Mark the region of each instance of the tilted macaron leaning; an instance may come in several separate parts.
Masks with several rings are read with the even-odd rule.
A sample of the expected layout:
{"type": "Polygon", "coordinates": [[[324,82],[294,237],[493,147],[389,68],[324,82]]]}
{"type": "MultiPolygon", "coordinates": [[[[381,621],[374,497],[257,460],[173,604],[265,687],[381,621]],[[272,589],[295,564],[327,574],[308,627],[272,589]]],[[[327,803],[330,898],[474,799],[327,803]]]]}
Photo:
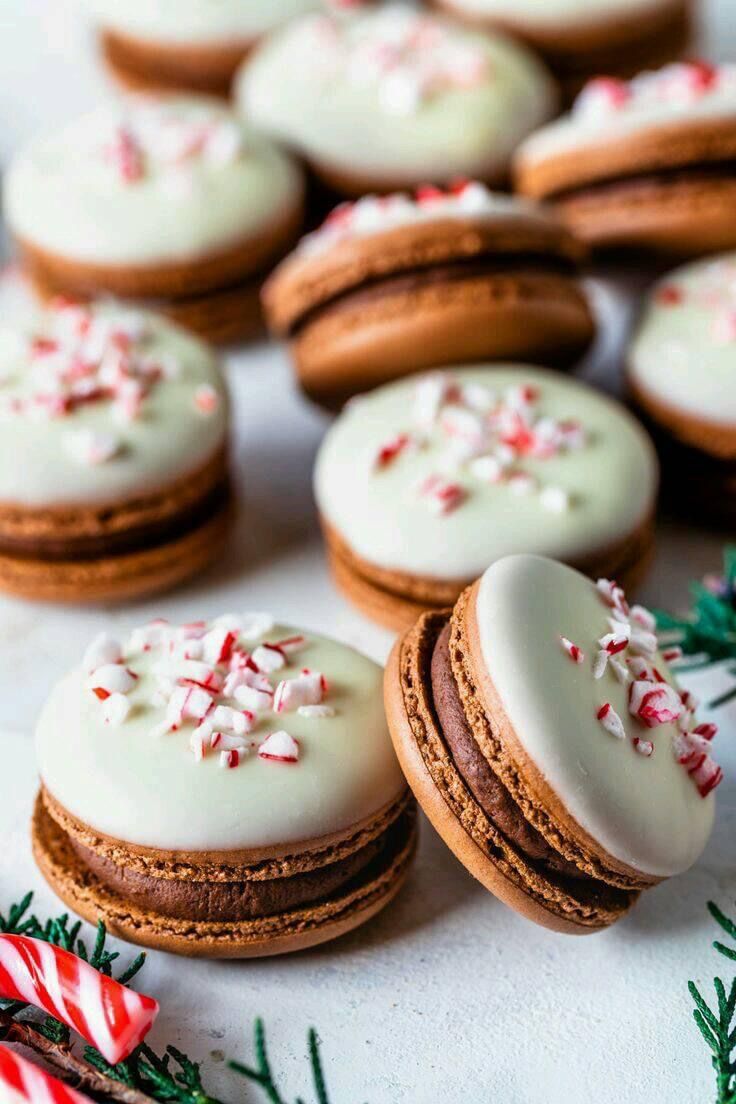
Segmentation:
{"type": "Polygon", "coordinates": [[[114,75],[127,87],[152,91],[187,90],[227,95],[235,72],[245,56],[260,38],[289,19],[318,7],[319,0],[240,0],[133,0],[121,4],[114,0],[82,0],[83,6],[97,23],[104,57],[114,75]]]}
{"type": "Polygon", "coordinates": [[[125,643],[104,634],[90,645],[80,665],[54,688],[37,724],[37,750],[42,786],[33,820],[34,855],[46,879],[73,911],[134,942],[192,956],[247,957],[296,950],[336,937],[369,919],[397,893],[408,871],[416,841],[414,807],[391,746],[382,704],[382,669],[352,649],[315,634],[276,624],[267,615],[246,613],[178,626],[159,619],[133,631],[125,643]]]}
{"type": "Polygon", "coordinates": [[[649,293],[627,353],[627,384],[632,398],[650,427],[663,459],[663,488],[672,510],[712,523],[732,526],[736,520],[736,390],[733,383],[736,370],[736,254],[726,254],[686,265],[664,276],[649,293]]]}
{"type": "Polygon", "coordinates": [[[573,230],[584,240],[600,248],[640,248],[668,254],[692,255],[736,246],[736,230],[732,216],[736,190],[732,167],[736,151],[736,68],[735,64],[675,63],[655,72],[643,73],[628,82],[605,78],[591,81],[580,94],[569,114],[538,131],[522,144],[515,159],[516,188],[528,197],[549,199],[573,230]]]}
{"type": "Polygon", "coordinates": [[[456,16],[481,27],[504,30],[518,37],[542,56],[560,82],[567,96],[574,95],[585,81],[604,73],[610,76],[629,77],[646,68],[657,68],[677,57],[687,45],[691,32],[691,5],[689,0],[435,0],[436,5],[456,16]]]}
{"type": "Polygon", "coordinates": [[[594,320],[575,272],[585,250],[554,216],[532,204],[495,192],[476,182],[459,182],[446,191],[426,185],[412,195],[369,196],[337,207],[320,229],[304,238],[264,285],[265,312],[274,332],[288,335],[299,381],[310,397],[333,406],[350,396],[415,371],[437,365],[488,359],[516,359],[563,365],[573,362],[585,349],[594,336],[594,320]]]}
{"type": "Polygon", "coordinates": [[[601,579],[597,585],[568,567],[544,558],[519,554],[498,561],[447,611],[426,613],[395,647],[386,672],[386,705],[392,736],[405,773],[427,817],[465,866],[489,890],[525,917],[552,929],[573,934],[604,928],[627,912],[641,890],[687,869],[701,855],[715,817],[713,791],[723,776],[711,754],[715,725],[697,723],[691,695],[677,686],[667,663],[678,655],[658,652],[654,618],[643,607],[629,606],[619,585],[601,579]]]}
{"type": "Polygon", "coordinates": [[[261,327],[259,295],[263,274],[290,246],[302,227],[303,183],[300,169],[266,139],[255,134],[224,106],[205,98],[173,97],[155,101],[135,99],[101,108],[51,135],[32,142],[12,160],[4,186],[5,215],[25,266],[41,292],[80,296],[108,293],[128,299],[153,302],[183,324],[212,339],[227,340],[250,336],[261,327]]]}
{"type": "Polygon", "coordinates": [[[124,599],[166,588],[201,570],[220,550],[229,519],[227,445],[228,405],[225,387],[214,355],[203,343],[159,316],[105,304],[81,306],[65,302],[34,315],[21,325],[0,327],[0,588],[25,597],[64,601],[124,599]]]}
{"type": "Polygon", "coordinates": [[[526,135],[554,115],[557,100],[554,87],[544,68],[526,49],[507,38],[469,31],[449,20],[418,11],[405,4],[388,3],[374,9],[317,14],[296,20],[270,37],[247,60],[236,81],[236,97],[246,118],[302,156],[315,173],[338,193],[353,197],[410,188],[427,181],[442,184],[461,176],[493,183],[506,179],[513,150],[526,135]]]}
{"type": "Polygon", "coordinates": [[[592,576],[611,574],[633,585],[646,568],[653,543],[653,520],[658,478],[654,449],[642,427],[617,403],[565,375],[521,365],[462,367],[397,382],[353,401],[328,432],[316,459],[315,493],[333,575],[340,589],[369,617],[392,628],[407,628],[425,608],[445,608],[494,561],[513,552],[535,552],[566,560],[592,576]]]}

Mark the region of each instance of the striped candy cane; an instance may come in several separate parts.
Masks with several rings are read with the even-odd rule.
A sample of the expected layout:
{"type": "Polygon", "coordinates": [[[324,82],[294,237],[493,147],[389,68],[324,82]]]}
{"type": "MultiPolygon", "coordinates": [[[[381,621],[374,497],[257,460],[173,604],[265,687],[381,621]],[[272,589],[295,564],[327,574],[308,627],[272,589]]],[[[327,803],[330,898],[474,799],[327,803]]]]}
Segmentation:
{"type": "Polygon", "coordinates": [[[83,1096],[60,1081],[46,1073],[7,1047],[0,1044],[0,1099],[5,1104],[90,1104],[89,1098],[83,1096]]]}
{"type": "Polygon", "coordinates": [[[136,993],[98,971],[72,953],[39,940],[17,935],[0,935],[0,997],[24,1001],[38,1007],[74,1030],[93,1046],[113,1065],[126,1058],[142,1041],[150,1029],[158,1012],[158,1003],[150,997],[136,993]]]}

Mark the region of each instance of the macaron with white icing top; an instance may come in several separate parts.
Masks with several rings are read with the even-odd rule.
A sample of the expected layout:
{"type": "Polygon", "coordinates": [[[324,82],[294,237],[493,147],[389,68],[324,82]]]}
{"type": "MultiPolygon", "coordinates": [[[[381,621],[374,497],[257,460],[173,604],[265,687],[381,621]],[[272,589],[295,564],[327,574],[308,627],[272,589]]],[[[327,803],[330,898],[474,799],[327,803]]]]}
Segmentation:
{"type": "Polygon", "coordinates": [[[661,278],[649,292],[627,353],[627,383],[632,399],[650,426],[663,458],[664,488],[669,506],[677,512],[687,514],[707,522],[732,526],[736,517],[733,501],[733,482],[736,475],[736,395],[733,384],[736,367],[736,254],[728,253],[682,266],[661,278]]]}
{"type": "Polygon", "coordinates": [[[436,6],[472,25],[494,30],[501,29],[519,38],[542,56],[562,85],[566,95],[574,95],[585,81],[602,73],[617,77],[631,77],[644,68],[657,68],[677,57],[687,45],[691,32],[691,4],[686,0],[435,0],[436,6]]]}
{"type": "Polygon", "coordinates": [[[463,181],[445,190],[426,185],[415,192],[368,197],[338,206],[318,230],[306,236],[268,279],[262,296],[271,331],[289,338],[298,379],[308,395],[330,407],[357,393],[433,365],[492,359],[518,359],[567,366],[583,352],[594,335],[594,320],[576,273],[586,251],[557,219],[540,206],[492,191],[479,182],[463,181]]]}
{"type": "Polygon", "coordinates": [[[609,574],[633,584],[644,571],[651,551],[658,472],[653,446],[641,426],[622,406],[584,384],[554,372],[522,365],[474,366],[435,372],[387,385],[351,402],[328,432],[317,456],[314,491],[335,581],[344,594],[371,618],[398,630],[412,624],[424,608],[445,608],[493,562],[511,553],[534,552],[567,561],[592,576],[609,574]]]}
{"type": "Polygon", "coordinates": [[[518,554],[497,561],[460,598],[451,612],[426,612],[396,645],[387,668],[385,690],[389,725],[403,770],[426,815],[458,858],[487,889],[522,915],[550,929],[572,934],[596,931],[623,917],[642,890],[689,869],[708,842],[714,818],[714,791],[723,777],[714,755],[715,725],[697,721],[694,698],[674,678],[679,652],[659,651],[654,616],[641,606],[630,606],[621,587],[603,578],[595,583],[567,566],[542,557],[518,554]]]}
{"type": "Polygon", "coordinates": [[[372,9],[337,14],[319,13],[296,20],[264,42],[245,63],[236,81],[236,96],[244,117],[291,148],[337,193],[352,197],[413,187],[425,182],[445,184],[460,176],[493,183],[505,180],[513,151],[524,137],[555,114],[556,91],[544,67],[524,48],[504,36],[479,33],[401,3],[387,3],[372,9]]]}
{"type": "Polygon", "coordinates": [[[49,883],[72,909],[86,918],[103,918],[111,931],[132,941],[192,956],[247,957],[295,950],[331,939],[369,919],[395,895],[407,874],[415,846],[414,808],[388,736],[381,695],[382,668],[350,648],[317,634],[278,624],[266,614],[242,614],[178,625],[159,619],[133,630],[126,640],[103,634],[90,644],[80,664],[54,688],[39,719],[36,740],[41,786],[33,823],[34,856],[49,883]]]}
{"type": "Polygon", "coordinates": [[[158,315],[109,304],[77,305],[64,301],[0,329],[0,588],[25,597],[64,601],[125,599],[166,588],[201,570],[219,552],[229,519],[227,438],[229,417],[227,393],[216,358],[206,345],[158,315]]]}
{"type": "Polygon", "coordinates": [[[734,247],[736,234],[731,216],[736,190],[731,167],[736,151],[736,65],[692,62],[671,64],[658,71],[642,73],[629,81],[601,77],[586,84],[569,114],[537,131],[522,144],[515,157],[516,189],[529,197],[549,200],[576,233],[591,245],[602,248],[640,248],[665,254],[692,255],[734,247]]]}
{"type": "Polygon", "coordinates": [[[124,87],[152,91],[190,90],[227,96],[233,76],[239,65],[259,39],[287,21],[319,7],[319,0],[167,0],[126,0],[125,5],[113,0],[81,0],[81,5],[97,25],[103,54],[112,73],[124,87]]]}
{"type": "Polygon", "coordinates": [[[159,305],[176,319],[207,336],[221,340],[252,334],[260,323],[258,296],[263,275],[291,244],[301,226],[304,186],[299,168],[265,138],[256,134],[227,108],[208,98],[170,97],[150,102],[137,98],[105,106],[22,149],[11,162],[4,186],[5,214],[23,262],[41,293],[86,296],[103,293],[159,305]]]}

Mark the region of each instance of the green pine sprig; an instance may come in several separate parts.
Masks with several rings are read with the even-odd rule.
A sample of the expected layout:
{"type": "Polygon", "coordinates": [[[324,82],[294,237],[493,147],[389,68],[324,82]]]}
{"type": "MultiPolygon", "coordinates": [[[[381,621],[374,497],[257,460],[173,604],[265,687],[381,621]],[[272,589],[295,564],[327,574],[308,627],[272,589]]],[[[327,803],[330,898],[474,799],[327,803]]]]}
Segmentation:
{"type": "Polygon", "coordinates": [[[730,546],[723,551],[723,575],[708,577],[701,582],[694,582],[690,588],[693,600],[692,609],[685,617],[674,616],[664,611],[655,611],[658,630],[674,640],[681,646],[685,655],[691,657],[692,662],[688,665],[693,668],[729,658],[736,659],[736,547],[730,546]]]}
{"type": "MultiPolygon", "coordinates": [[[[712,980],[716,999],[715,1008],[710,1007],[693,981],[689,981],[688,988],[694,1003],[693,1018],[703,1038],[711,1051],[711,1059],[716,1078],[716,1104],[736,1104],[736,977],[728,988],[719,976],[712,980]]],[[[728,937],[736,942],[736,923],[724,914],[714,902],[708,902],[708,911],[717,924],[728,937]]],[[[717,939],[712,946],[729,961],[736,961],[736,949],[717,939]]]]}
{"type": "MultiPolygon", "coordinates": [[[[39,1020],[27,1004],[16,1001],[0,1001],[0,1039],[21,1042],[42,1054],[62,1075],[66,1073],[81,1090],[91,1092],[98,1098],[132,1104],[225,1104],[208,1094],[204,1086],[200,1065],[172,1045],[160,1056],[144,1043],[123,1062],[113,1066],[93,1047],[85,1046],[82,1059],[73,1054],[70,1032],[67,1027],[49,1016],[39,1020]]],[[[6,916],[0,912],[0,933],[25,935],[46,941],[74,953],[108,976],[113,976],[113,965],[119,958],[119,953],[108,948],[105,924],[98,922],[94,944],[90,948],[82,937],[82,921],[70,923],[68,913],[41,922],[31,910],[33,895],[29,893],[19,902],[11,905],[6,916]]],[[[260,1018],[255,1021],[254,1035],[256,1065],[252,1067],[234,1061],[229,1064],[231,1069],[260,1087],[271,1104],[285,1104],[285,1098],[279,1089],[268,1058],[264,1023],[260,1018]]],[[[329,1104],[317,1033],[311,1028],[308,1034],[308,1049],[311,1078],[316,1104],[329,1104]]],[[[142,968],[146,956],[142,952],[116,976],[119,983],[128,984],[142,968]]],[[[301,1097],[294,1104],[306,1104],[301,1097]]]]}
{"type": "MultiPolygon", "coordinates": [[[[287,1104],[274,1079],[268,1055],[263,1021],[259,1017],[254,1024],[254,1047],[257,1065],[253,1067],[234,1061],[229,1063],[230,1068],[262,1088],[270,1104],[287,1104]]],[[[322,1066],[318,1036],[314,1028],[310,1028],[308,1035],[308,1046],[312,1079],[317,1104],[329,1104],[329,1100],[322,1066]]],[[[297,1097],[295,1104],[304,1104],[303,1098],[297,1097]]]]}

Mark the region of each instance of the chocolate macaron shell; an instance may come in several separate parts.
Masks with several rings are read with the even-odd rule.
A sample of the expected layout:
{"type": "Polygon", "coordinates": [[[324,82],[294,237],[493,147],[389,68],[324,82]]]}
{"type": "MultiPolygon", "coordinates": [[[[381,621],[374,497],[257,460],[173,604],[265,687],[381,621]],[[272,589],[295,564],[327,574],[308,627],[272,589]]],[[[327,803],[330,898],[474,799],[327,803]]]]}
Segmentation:
{"type": "Polygon", "coordinates": [[[395,643],[386,668],[385,702],[388,721],[398,759],[422,811],[450,849],[476,879],[499,900],[523,916],[547,928],[565,934],[584,934],[606,927],[623,915],[634,901],[637,894],[615,891],[587,897],[580,886],[553,885],[498,829],[474,797],[452,758],[438,721],[431,688],[431,660],[437,640],[449,617],[449,610],[444,613],[423,613],[414,628],[395,643]]]}
{"type": "Polygon", "coordinates": [[[670,673],[651,633],[649,615],[638,606],[630,610],[620,589],[604,581],[597,587],[567,567],[538,557],[517,555],[498,562],[461,596],[453,611],[426,613],[395,647],[386,677],[385,692],[390,729],[404,770],[425,812],[459,858],[484,885],[526,916],[557,930],[590,930],[610,924],[624,914],[640,891],[690,867],[706,844],[713,822],[713,791],[722,774],[708,755],[689,756],[682,749],[692,739],[707,751],[713,731],[696,727],[687,695],[673,688],[670,673]],[[612,611],[620,633],[594,639],[609,626],[612,611]],[[613,642],[609,651],[594,651],[613,642]]]}

